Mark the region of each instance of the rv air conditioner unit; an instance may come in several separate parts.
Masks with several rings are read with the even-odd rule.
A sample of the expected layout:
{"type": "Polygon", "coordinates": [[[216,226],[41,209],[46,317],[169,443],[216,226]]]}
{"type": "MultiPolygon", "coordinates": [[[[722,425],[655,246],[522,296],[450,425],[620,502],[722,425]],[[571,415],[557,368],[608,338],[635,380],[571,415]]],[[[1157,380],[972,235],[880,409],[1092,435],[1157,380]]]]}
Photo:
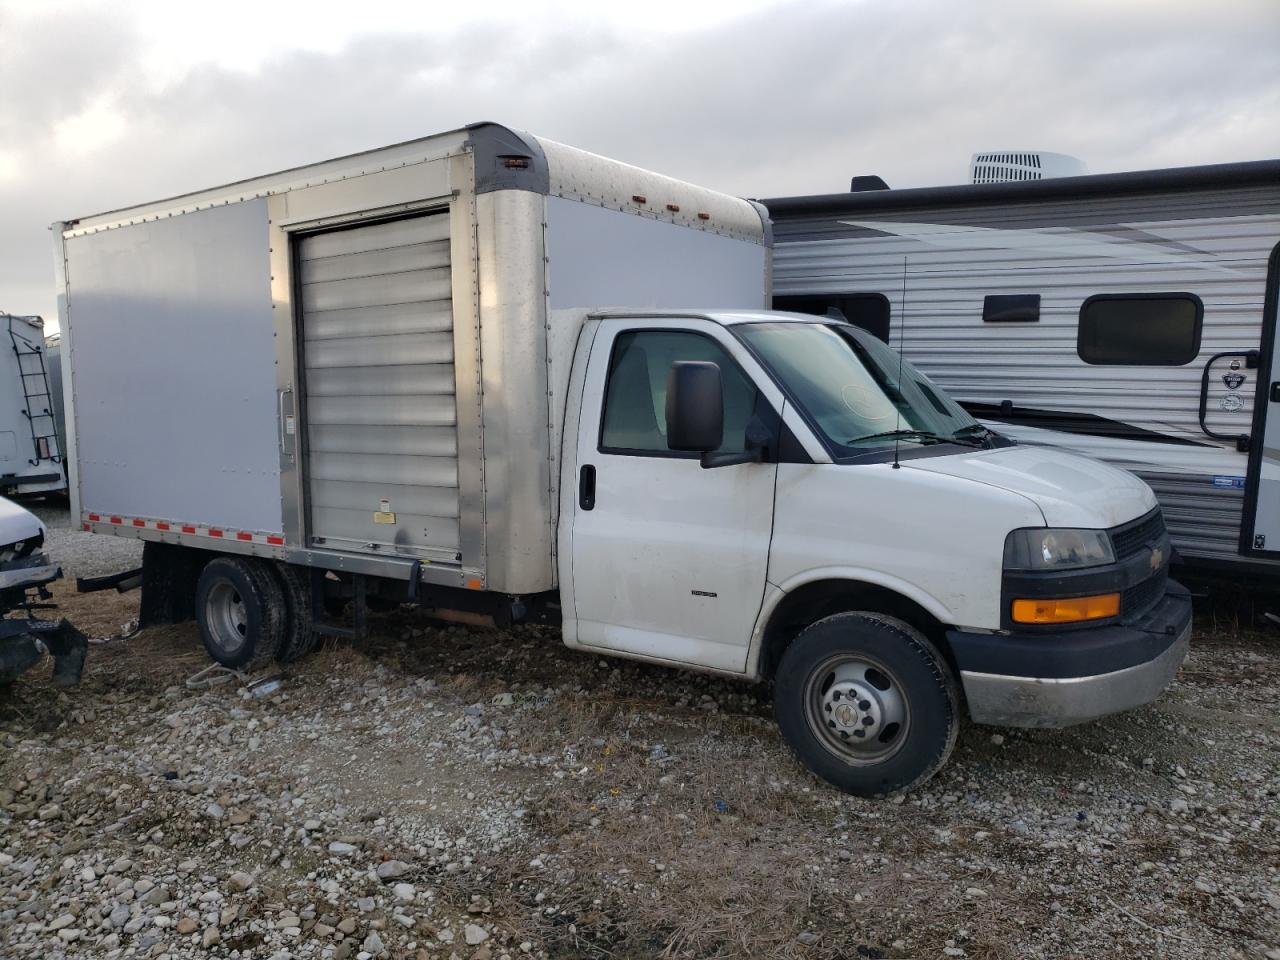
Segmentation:
{"type": "Polygon", "coordinates": [[[1014,181],[1039,180],[1051,178],[1084,175],[1087,171],[1086,165],[1080,159],[1062,154],[1039,151],[1015,151],[1011,152],[986,152],[974,154],[971,160],[969,181],[974,184],[996,183],[1014,181]]]}

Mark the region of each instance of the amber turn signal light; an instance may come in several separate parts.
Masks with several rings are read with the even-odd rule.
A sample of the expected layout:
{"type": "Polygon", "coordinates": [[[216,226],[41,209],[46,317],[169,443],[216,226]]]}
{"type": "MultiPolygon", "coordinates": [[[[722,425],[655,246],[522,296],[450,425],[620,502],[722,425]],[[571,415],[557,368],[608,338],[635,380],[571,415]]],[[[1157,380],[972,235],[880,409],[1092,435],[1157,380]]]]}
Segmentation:
{"type": "Polygon", "coordinates": [[[1120,593],[1111,593],[1084,597],[1057,599],[1015,599],[1012,605],[1012,618],[1014,622],[1034,624],[1054,624],[1078,622],[1106,618],[1118,615],[1120,607],[1120,593]]]}

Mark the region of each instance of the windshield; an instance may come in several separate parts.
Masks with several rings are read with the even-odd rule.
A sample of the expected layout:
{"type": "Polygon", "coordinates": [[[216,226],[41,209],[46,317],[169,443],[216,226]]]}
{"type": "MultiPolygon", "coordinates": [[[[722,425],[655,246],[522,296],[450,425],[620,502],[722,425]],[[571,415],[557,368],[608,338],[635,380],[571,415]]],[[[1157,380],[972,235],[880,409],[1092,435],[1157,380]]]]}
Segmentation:
{"type": "Polygon", "coordinates": [[[935,443],[941,440],[977,441],[986,430],[932,382],[878,339],[846,324],[790,323],[747,323],[733,329],[761,358],[831,444],[849,453],[893,443],[897,439],[909,443],[935,443]]]}

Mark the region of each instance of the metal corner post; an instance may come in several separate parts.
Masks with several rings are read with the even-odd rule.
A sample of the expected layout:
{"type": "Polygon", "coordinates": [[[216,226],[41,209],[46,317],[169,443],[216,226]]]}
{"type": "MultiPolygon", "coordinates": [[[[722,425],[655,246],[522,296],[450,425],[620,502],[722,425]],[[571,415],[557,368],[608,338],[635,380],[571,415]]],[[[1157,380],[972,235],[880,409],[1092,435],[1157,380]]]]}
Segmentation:
{"type": "Polygon", "coordinates": [[[65,224],[59,222],[52,225],[54,233],[54,261],[58,319],[61,339],[60,362],[63,366],[62,386],[65,415],[65,448],[61,451],[67,478],[72,522],[77,524],[83,519],[83,507],[79,479],[74,378],[71,373],[74,369],[74,345],[72,333],[69,284],[70,279],[66,256],[65,224]]]}

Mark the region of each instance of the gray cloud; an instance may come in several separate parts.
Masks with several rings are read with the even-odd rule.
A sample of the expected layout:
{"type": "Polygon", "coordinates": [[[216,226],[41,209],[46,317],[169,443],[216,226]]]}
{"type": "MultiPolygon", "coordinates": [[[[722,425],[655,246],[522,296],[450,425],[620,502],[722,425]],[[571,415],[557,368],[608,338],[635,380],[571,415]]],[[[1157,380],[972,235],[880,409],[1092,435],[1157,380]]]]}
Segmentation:
{"type": "Polygon", "coordinates": [[[1100,171],[1280,156],[1280,132],[1271,121],[1280,106],[1280,9],[1270,0],[1115,4],[1098,0],[1027,4],[906,0],[849,4],[801,3],[694,33],[639,41],[621,29],[549,24],[544,29],[476,27],[441,35],[380,35],[357,38],[336,54],[285,52],[251,73],[201,63],[159,90],[137,68],[143,41],[129,23],[110,16],[0,22],[0,152],[16,149],[22,165],[18,179],[0,179],[0,309],[53,314],[51,220],[125,205],[443,130],[477,119],[493,119],[723,190],[753,196],[839,191],[854,173],[878,172],[895,187],[960,181],[970,154],[978,149],[1036,148],[1075,153],[1100,171]],[[89,153],[58,146],[58,123],[104,100],[121,116],[120,136],[89,153]]]}

